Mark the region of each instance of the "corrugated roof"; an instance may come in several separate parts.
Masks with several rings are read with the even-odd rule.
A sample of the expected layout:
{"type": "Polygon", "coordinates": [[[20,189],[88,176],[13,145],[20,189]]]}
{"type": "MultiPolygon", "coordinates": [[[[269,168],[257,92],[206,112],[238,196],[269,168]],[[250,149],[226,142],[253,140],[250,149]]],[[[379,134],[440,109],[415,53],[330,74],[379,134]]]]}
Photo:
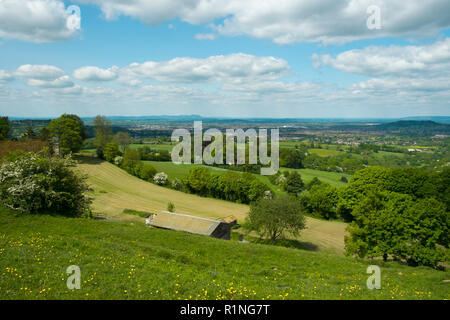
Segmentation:
{"type": "Polygon", "coordinates": [[[150,217],[149,222],[150,225],[156,227],[169,229],[211,236],[218,226],[220,225],[221,221],[182,214],[164,211],[150,217]]]}

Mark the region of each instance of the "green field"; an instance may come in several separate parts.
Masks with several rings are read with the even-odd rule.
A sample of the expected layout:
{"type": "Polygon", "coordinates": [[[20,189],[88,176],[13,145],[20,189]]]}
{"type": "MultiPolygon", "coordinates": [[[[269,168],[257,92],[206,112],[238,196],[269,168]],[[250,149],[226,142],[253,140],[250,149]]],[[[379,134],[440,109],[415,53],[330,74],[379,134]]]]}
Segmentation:
{"type": "MultiPolygon", "coordinates": [[[[350,181],[351,176],[347,174],[336,173],[334,172],[329,172],[311,169],[298,169],[280,168],[281,171],[297,171],[301,176],[304,182],[307,183],[311,181],[315,177],[319,178],[322,181],[334,186],[345,186],[346,184],[340,181],[341,177],[344,176],[350,181]]],[[[146,161],[144,162],[150,164],[159,172],[165,172],[171,178],[177,178],[182,179],[187,176],[190,170],[194,167],[202,166],[203,165],[187,164],[180,164],[178,165],[171,162],[166,162],[146,161]]],[[[278,187],[271,184],[268,177],[255,174],[256,177],[269,186],[277,193],[283,192],[278,187]]],[[[218,168],[210,166],[203,166],[217,174],[225,173],[227,169],[218,168]]]]}
{"type": "Polygon", "coordinates": [[[150,149],[157,150],[165,150],[171,152],[173,148],[176,144],[174,143],[172,144],[168,142],[169,143],[157,144],[131,144],[129,147],[136,149],[144,147],[149,147],[150,149]]]}
{"type": "Polygon", "coordinates": [[[322,157],[333,156],[344,154],[346,152],[336,150],[328,149],[321,149],[316,148],[312,149],[308,149],[308,152],[312,154],[315,154],[322,157]]]}
{"type": "Polygon", "coordinates": [[[180,232],[150,228],[141,223],[97,221],[90,219],[79,219],[45,215],[18,215],[0,206],[0,299],[260,299],[450,299],[449,284],[443,281],[450,278],[450,273],[423,267],[408,267],[394,262],[366,261],[343,257],[333,254],[274,246],[221,240],[180,232]],[[366,267],[374,263],[381,267],[381,290],[367,290],[366,285],[366,267]],[[66,267],[77,264],[81,270],[81,290],[69,290],[66,285],[67,278],[66,267]]]}

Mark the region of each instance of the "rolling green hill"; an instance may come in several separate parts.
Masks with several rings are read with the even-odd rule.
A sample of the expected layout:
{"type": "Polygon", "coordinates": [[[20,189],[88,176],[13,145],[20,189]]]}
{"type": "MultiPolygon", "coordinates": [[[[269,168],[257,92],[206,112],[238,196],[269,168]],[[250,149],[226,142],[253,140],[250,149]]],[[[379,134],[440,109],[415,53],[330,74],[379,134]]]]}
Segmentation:
{"type": "Polygon", "coordinates": [[[0,206],[0,299],[450,299],[449,284],[443,281],[450,278],[450,273],[423,267],[407,267],[394,262],[386,263],[375,261],[381,268],[381,290],[367,290],[366,285],[366,269],[372,262],[343,257],[333,254],[272,246],[221,240],[179,232],[149,228],[143,224],[128,222],[112,222],[44,215],[18,215],[0,206]],[[66,267],[77,264],[81,270],[81,290],[69,290],[66,285],[67,278],[66,267]]]}

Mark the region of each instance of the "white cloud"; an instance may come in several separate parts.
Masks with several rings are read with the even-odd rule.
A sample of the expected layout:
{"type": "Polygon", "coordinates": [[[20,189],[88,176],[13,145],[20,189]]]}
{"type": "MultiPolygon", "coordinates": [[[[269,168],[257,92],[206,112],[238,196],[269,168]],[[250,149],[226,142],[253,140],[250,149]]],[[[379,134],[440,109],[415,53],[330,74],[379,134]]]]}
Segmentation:
{"type": "Polygon", "coordinates": [[[164,82],[209,82],[238,81],[256,79],[277,79],[287,74],[290,68],[288,64],[285,60],[272,57],[258,57],[241,53],[222,56],[212,56],[204,59],[190,58],[176,58],[169,61],[161,62],[148,61],[140,64],[134,63],[120,71],[122,79],[138,79],[146,78],[164,82]]]}
{"type": "Polygon", "coordinates": [[[64,88],[73,87],[74,85],[73,81],[69,78],[70,77],[66,75],[53,80],[28,79],[28,83],[30,86],[34,86],[46,88],[64,88]]]}
{"type": "Polygon", "coordinates": [[[255,38],[268,39],[280,44],[304,42],[343,43],[356,40],[389,36],[400,37],[410,37],[434,35],[441,30],[450,27],[450,10],[448,10],[448,0],[412,0],[408,1],[400,0],[318,0],[314,1],[306,0],[181,0],[137,0],[124,2],[120,0],[77,0],[82,3],[93,3],[100,6],[107,19],[114,19],[121,15],[133,17],[153,26],[168,20],[177,18],[192,24],[212,23],[223,18],[223,22],[216,24],[213,28],[219,33],[225,35],[248,35],[255,38]],[[366,23],[369,16],[366,11],[370,5],[375,5],[381,8],[381,22],[382,28],[378,30],[368,30],[366,23]]]}
{"type": "Polygon", "coordinates": [[[65,75],[65,72],[61,69],[54,66],[46,65],[33,65],[27,64],[19,67],[13,74],[17,76],[31,79],[46,80],[54,80],[65,75]]]}
{"type": "Polygon", "coordinates": [[[71,39],[77,35],[80,22],[79,16],[68,12],[63,1],[57,0],[0,0],[0,37],[7,39],[16,39],[20,40],[40,43],[71,39]]]}
{"type": "Polygon", "coordinates": [[[365,92],[370,94],[383,95],[390,95],[417,94],[421,95],[426,94],[435,94],[439,92],[446,93],[446,94],[450,93],[450,83],[449,79],[445,77],[433,78],[403,78],[375,78],[355,84],[350,87],[353,93],[365,92]]]}
{"type": "Polygon", "coordinates": [[[88,66],[77,69],[73,73],[73,77],[79,80],[90,81],[108,81],[116,79],[118,75],[118,67],[114,66],[108,69],[102,69],[98,67],[94,66],[88,66]]]}
{"type": "Polygon", "coordinates": [[[13,78],[14,78],[12,74],[4,70],[0,70],[0,82],[4,82],[13,80],[13,78]]]}
{"type": "Polygon", "coordinates": [[[216,36],[215,34],[208,33],[206,34],[197,34],[195,35],[195,39],[200,40],[213,40],[217,37],[216,36]]]}
{"type": "Polygon", "coordinates": [[[314,55],[313,60],[316,67],[323,65],[330,66],[342,71],[347,72],[370,76],[412,76],[422,74],[433,75],[439,75],[450,72],[450,37],[442,41],[430,45],[420,46],[392,46],[388,47],[374,46],[367,47],[363,49],[346,51],[337,55],[334,59],[331,55],[314,55]]]}

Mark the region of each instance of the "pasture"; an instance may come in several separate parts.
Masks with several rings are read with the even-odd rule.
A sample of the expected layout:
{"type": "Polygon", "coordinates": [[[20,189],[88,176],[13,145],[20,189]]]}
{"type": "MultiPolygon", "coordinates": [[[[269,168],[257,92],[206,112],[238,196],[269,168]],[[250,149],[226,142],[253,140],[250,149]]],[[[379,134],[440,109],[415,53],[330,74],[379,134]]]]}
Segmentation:
{"type": "Polygon", "coordinates": [[[191,300],[230,299],[387,299],[450,299],[450,291],[445,280],[449,279],[450,272],[437,271],[426,267],[408,267],[395,262],[369,261],[320,252],[266,245],[221,240],[180,232],[150,228],[140,223],[99,221],[90,219],[68,218],[59,216],[18,214],[0,207],[0,279],[0,299],[187,299],[191,300]],[[381,269],[381,290],[369,290],[366,286],[367,275],[366,270],[369,264],[378,264],[381,269]],[[81,289],[69,290],[66,284],[68,277],[66,270],[69,265],[78,265],[81,271],[81,289]]]}

